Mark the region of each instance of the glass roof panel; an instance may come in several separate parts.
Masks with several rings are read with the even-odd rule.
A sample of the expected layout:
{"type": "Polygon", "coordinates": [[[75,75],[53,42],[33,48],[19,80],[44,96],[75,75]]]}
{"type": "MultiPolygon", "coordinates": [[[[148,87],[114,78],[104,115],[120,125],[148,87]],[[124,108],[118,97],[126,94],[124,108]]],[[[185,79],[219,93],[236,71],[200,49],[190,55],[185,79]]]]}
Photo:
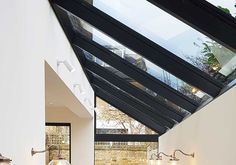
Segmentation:
{"type": "Polygon", "coordinates": [[[231,16],[235,18],[236,16],[236,1],[234,0],[205,0],[208,2],[212,4],[220,9],[226,13],[230,14],[231,16]]]}
{"type": "Polygon", "coordinates": [[[122,112],[105,101],[97,97],[96,98],[96,115],[97,113],[96,122],[96,133],[99,134],[157,134],[157,133],[139,122],[132,118],[122,112]]]}
{"type": "MultiPolygon", "coordinates": [[[[101,32],[83,20],[79,18],[72,15],[71,14],[70,18],[75,29],[74,30],[79,33],[85,36],[106,48],[118,56],[124,59],[130,63],[141,69],[157,79],[168,85],[174,89],[194,100],[200,103],[210,98],[210,96],[203,92],[188,84],[169,73],[164,70],[151,62],[140,55],[129,49],[123,45],[119,43],[110,37],[101,32]]],[[[96,60],[99,62],[99,59],[96,60]]]]}
{"type": "MultiPolygon", "coordinates": [[[[97,8],[141,34],[181,58],[220,81],[227,84],[235,78],[231,75],[236,73],[236,54],[213,40],[184,23],[172,16],[145,0],[94,0],[93,5],[97,8]]],[[[224,7],[233,6],[230,7],[232,14],[236,13],[233,2],[228,2],[234,0],[207,0],[213,2],[216,4],[222,4],[222,6],[228,4],[224,7]]]]}
{"type": "MultiPolygon", "coordinates": [[[[136,81],[128,76],[119,71],[113,67],[109,65],[103,61],[96,57],[90,53],[86,51],[81,48],[79,48],[83,51],[86,58],[88,60],[92,62],[94,62],[98,64],[111,72],[119,77],[133,85],[138,88],[145,92],[164,105],[168,107],[170,107],[179,112],[183,114],[182,115],[186,116],[190,114],[188,111],[180,107],[168,100],[159,95],[155,92],[149,89],[136,81]]],[[[205,98],[206,101],[209,98],[205,98]]]]}

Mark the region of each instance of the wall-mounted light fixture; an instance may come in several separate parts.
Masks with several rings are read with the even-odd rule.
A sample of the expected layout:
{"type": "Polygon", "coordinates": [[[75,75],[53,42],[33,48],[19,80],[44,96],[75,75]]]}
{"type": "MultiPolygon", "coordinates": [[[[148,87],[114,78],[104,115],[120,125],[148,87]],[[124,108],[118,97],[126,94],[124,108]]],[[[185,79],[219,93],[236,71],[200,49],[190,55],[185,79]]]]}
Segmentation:
{"type": "Polygon", "coordinates": [[[73,84],[73,86],[74,90],[78,89],[79,94],[84,95],[84,90],[81,84],[73,84]]]}
{"type": "Polygon", "coordinates": [[[43,153],[50,150],[52,147],[56,147],[58,150],[58,158],[59,159],[50,161],[48,165],[70,165],[70,163],[62,157],[60,147],[59,145],[52,145],[46,148],[46,149],[41,151],[37,151],[32,148],[31,153],[32,156],[39,153],[43,153]]]}
{"type": "Polygon", "coordinates": [[[2,154],[0,154],[0,165],[10,165],[10,164],[12,160],[6,157],[2,156],[2,154]]]}
{"type": "Polygon", "coordinates": [[[176,152],[179,152],[186,156],[188,156],[194,158],[194,153],[188,154],[179,149],[175,149],[177,150],[174,150],[172,157],[170,160],[171,161],[176,161],[174,162],[181,160],[176,157],[176,152]]]}
{"type": "Polygon", "coordinates": [[[69,71],[70,72],[74,72],[75,70],[75,69],[70,63],[68,60],[64,60],[60,61],[57,61],[57,66],[61,65],[62,64],[66,65],[65,66],[69,71]]]}
{"type": "Polygon", "coordinates": [[[156,154],[155,153],[151,155],[151,159],[149,164],[152,165],[160,165],[161,164],[162,156],[163,155],[167,157],[171,157],[172,159],[172,155],[165,154],[164,152],[160,152],[156,154]],[[155,160],[154,158],[155,155],[155,160]]]}
{"type": "Polygon", "coordinates": [[[92,103],[88,97],[85,97],[84,100],[84,102],[87,106],[92,107],[92,103]]]}
{"type": "Polygon", "coordinates": [[[159,152],[157,155],[157,160],[162,160],[162,155],[164,155],[164,156],[172,158],[172,155],[165,154],[164,152],[159,152]]]}

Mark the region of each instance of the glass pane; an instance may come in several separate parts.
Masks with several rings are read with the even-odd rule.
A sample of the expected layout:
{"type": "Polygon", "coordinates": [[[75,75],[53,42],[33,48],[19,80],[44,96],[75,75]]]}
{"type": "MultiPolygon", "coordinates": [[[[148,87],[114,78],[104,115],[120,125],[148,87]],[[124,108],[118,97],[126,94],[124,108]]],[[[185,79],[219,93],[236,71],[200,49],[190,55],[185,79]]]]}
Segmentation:
{"type": "Polygon", "coordinates": [[[60,147],[61,155],[62,157],[68,161],[70,161],[70,126],[66,125],[65,126],[61,126],[50,124],[51,125],[47,125],[45,129],[46,133],[46,145],[47,147],[53,145],[55,145],[55,147],[53,147],[47,152],[46,153],[46,164],[48,164],[51,160],[56,159],[58,159],[58,146],[60,147]]]}
{"type": "Polygon", "coordinates": [[[122,112],[116,108],[109,104],[103,100],[97,97],[96,100],[96,112],[97,116],[96,121],[96,133],[99,134],[157,134],[157,133],[140,123],[122,112]]]}
{"type": "Polygon", "coordinates": [[[204,98],[211,98],[207,94],[203,92],[188,84],[162,69],[148,60],[144,58],[140,55],[129,49],[123,45],[117,42],[113,39],[96,29],[86,22],[80,19],[73,16],[71,16],[72,21],[74,25],[76,31],[80,33],[101,45],[102,46],[106,48],[118,56],[124,59],[130,63],[141,69],[157,79],[168,85],[174,89],[187,96],[195,100],[199,103],[206,100],[201,100],[204,98]]]}
{"type": "MultiPolygon", "coordinates": [[[[85,56],[89,61],[94,62],[98,64],[111,72],[116,75],[128,82],[145,92],[152,96],[155,99],[160,102],[164,104],[165,106],[170,107],[179,112],[183,114],[182,115],[186,116],[189,115],[188,111],[180,107],[166,99],[160,96],[156,93],[144,86],[128,76],[119,71],[111,66],[110,66],[103,61],[94,56],[81,48],[80,49],[84,52],[85,56]]],[[[209,99],[207,98],[203,99],[205,100],[209,99]]]]}
{"type": "Polygon", "coordinates": [[[156,154],[158,151],[158,143],[156,142],[95,142],[95,165],[150,165],[150,162],[153,156],[152,155],[156,154]]]}
{"type": "MultiPolygon", "coordinates": [[[[236,58],[235,53],[224,47],[191,27],[172,16],[145,0],[94,0],[93,5],[97,8],[131,28],[141,34],[168,50],[175,54],[186,61],[210,75],[216,79],[226,84],[232,79],[228,78],[232,72],[235,72],[236,67],[236,58]]],[[[231,12],[235,14],[235,10],[231,12]]]]}
{"type": "Polygon", "coordinates": [[[236,1],[234,0],[205,0],[214,5],[226,13],[232,15],[230,16],[236,17],[236,1]]]}

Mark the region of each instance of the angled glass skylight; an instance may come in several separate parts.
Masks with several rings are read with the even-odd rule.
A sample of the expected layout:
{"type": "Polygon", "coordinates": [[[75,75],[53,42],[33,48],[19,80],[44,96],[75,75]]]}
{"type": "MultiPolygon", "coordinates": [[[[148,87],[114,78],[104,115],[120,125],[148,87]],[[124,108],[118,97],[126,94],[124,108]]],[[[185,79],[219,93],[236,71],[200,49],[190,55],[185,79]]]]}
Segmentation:
{"type": "MultiPolygon", "coordinates": [[[[203,71],[220,81],[227,84],[236,77],[232,77],[236,71],[236,54],[230,50],[211,39],[184,23],[172,16],[145,0],[94,0],[93,5],[97,8],[139,33],[188,62],[203,71]]],[[[226,3],[227,0],[224,1],[226,2],[221,1],[222,5],[224,4],[231,5],[235,5],[232,3],[226,3]]],[[[208,0],[211,1],[215,1],[220,2],[220,0],[208,0]]],[[[232,13],[236,12],[234,10],[232,13]]],[[[234,9],[234,6],[231,7],[234,9]]]]}
{"type": "Polygon", "coordinates": [[[139,122],[132,118],[122,112],[105,101],[97,97],[96,98],[96,133],[99,134],[157,134],[156,132],[145,126],[139,122]]]}
{"type": "MultiPolygon", "coordinates": [[[[172,2],[171,0],[165,1],[139,0],[68,0],[66,1],[53,1],[52,5],[77,56],[83,66],[92,85],[97,95],[131,116],[135,119],[160,133],[164,133],[167,128],[172,128],[176,123],[180,122],[187,116],[194,112],[208,100],[213,99],[209,95],[216,97],[221,93],[230,82],[232,82],[229,86],[233,85],[236,75],[236,53],[230,50],[235,50],[234,36],[235,32],[234,27],[235,22],[224,14],[209,10],[199,5],[205,2],[210,9],[216,9],[205,1],[192,1],[186,5],[181,1],[172,2]],[[227,48],[206,36],[214,38],[221,43],[228,46],[227,48]],[[198,19],[197,13],[203,13],[202,21],[198,19]],[[185,6],[184,11],[178,5],[185,6]],[[158,8],[157,6],[161,6],[164,10],[158,8]],[[186,24],[178,19],[184,20],[186,24]],[[210,21],[209,26],[206,22],[210,21]],[[176,3],[173,7],[172,3],[176,3]]],[[[222,10],[229,13],[234,17],[236,16],[233,0],[206,0],[222,10]]],[[[115,108],[109,105],[109,109],[115,108]]]]}
{"type": "MultiPolygon", "coordinates": [[[[178,106],[172,102],[166,99],[159,95],[155,92],[149,89],[136,81],[123,73],[114,68],[98,58],[94,56],[90,53],[80,48],[84,53],[87,60],[94,62],[98,64],[114,74],[126,81],[138,88],[145,92],[151,96],[155,99],[160,102],[167,107],[173,108],[175,111],[179,112],[184,116],[186,116],[190,114],[189,112],[182,108],[178,106]]],[[[209,99],[206,95],[204,99],[204,100],[208,100],[209,99]]]]}
{"type": "Polygon", "coordinates": [[[236,1],[234,0],[205,0],[208,2],[212,4],[221,10],[235,18],[236,16],[236,1]]]}
{"type": "MultiPolygon", "coordinates": [[[[206,98],[210,98],[210,96],[194,87],[186,83],[180,79],[176,77],[159,67],[140,55],[121,44],[116,41],[107,35],[98,30],[83,20],[79,18],[72,15],[70,15],[70,18],[74,27],[74,30],[78,33],[79,33],[104,47],[118,56],[124,59],[130,63],[134,65],[140,69],[146,72],[152,76],[166,84],[176,90],[192,99],[193,99],[199,103],[200,103],[206,99],[206,98]]],[[[99,63],[99,58],[98,61],[99,63]]]]}

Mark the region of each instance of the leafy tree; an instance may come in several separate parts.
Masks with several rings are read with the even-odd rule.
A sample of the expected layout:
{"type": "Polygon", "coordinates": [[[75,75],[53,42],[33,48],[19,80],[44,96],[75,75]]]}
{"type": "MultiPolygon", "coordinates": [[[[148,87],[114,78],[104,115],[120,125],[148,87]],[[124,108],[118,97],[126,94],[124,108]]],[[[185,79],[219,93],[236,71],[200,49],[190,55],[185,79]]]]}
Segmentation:
{"type": "Polygon", "coordinates": [[[113,127],[121,128],[122,127],[123,129],[127,129],[129,130],[131,134],[140,134],[142,133],[151,134],[153,131],[142,124],[138,122],[132,118],[122,112],[114,107],[113,107],[104,101],[98,98],[97,99],[97,120],[113,127]]]}

